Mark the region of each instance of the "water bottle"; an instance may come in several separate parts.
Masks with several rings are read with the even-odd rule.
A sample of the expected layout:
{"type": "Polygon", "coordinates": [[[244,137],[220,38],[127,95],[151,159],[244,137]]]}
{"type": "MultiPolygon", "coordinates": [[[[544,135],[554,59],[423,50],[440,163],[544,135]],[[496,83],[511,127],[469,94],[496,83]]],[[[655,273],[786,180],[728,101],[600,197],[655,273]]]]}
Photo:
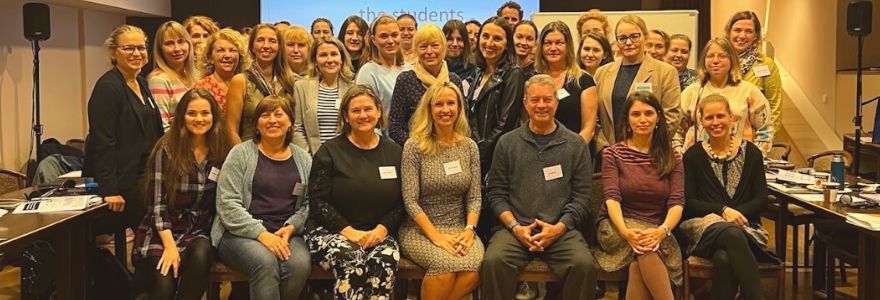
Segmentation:
{"type": "Polygon", "coordinates": [[[844,175],[845,169],[843,158],[841,154],[835,154],[832,159],[831,168],[831,175],[833,181],[839,183],[838,190],[845,190],[845,177],[844,175]]]}

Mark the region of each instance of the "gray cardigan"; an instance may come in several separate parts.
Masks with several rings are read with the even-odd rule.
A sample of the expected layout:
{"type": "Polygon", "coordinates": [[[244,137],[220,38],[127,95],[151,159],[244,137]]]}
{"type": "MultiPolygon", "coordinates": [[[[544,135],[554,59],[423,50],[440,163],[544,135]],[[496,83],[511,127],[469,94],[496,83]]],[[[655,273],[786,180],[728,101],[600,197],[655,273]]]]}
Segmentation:
{"type": "MultiPolygon", "coordinates": [[[[217,188],[217,197],[216,202],[217,214],[213,222],[211,233],[211,239],[215,248],[219,243],[220,239],[226,231],[238,236],[256,239],[259,234],[266,230],[261,221],[254,218],[248,211],[251,201],[253,179],[259,155],[259,150],[254,140],[248,140],[232,148],[227,157],[220,173],[217,188]]],[[[308,180],[312,162],[311,156],[305,151],[291,143],[290,146],[294,161],[298,169],[303,186],[308,186],[308,180]]],[[[284,224],[295,226],[295,235],[301,235],[308,215],[309,208],[305,194],[296,202],[296,211],[284,224]]]]}
{"type": "Polygon", "coordinates": [[[557,130],[552,139],[544,148],[540,149],[531,133],[527,123],[501,137],[495,149],[488,179],[487,196],[489,204],[497,218],[504,211],[511,211],[520,224],[531,224],[536,218],[551,224],[563,222],[569,230],[576,229],[589,215],[591,196],[592,165],[589,148],[579,135],[567,129],[556,120],[557,130]],[[561,165],[562,178],[545,180],[543,168],[561,165]]]}
{"type": "MultiPolygon", "coordinates": [[[[320,135],[317,119],[317,106],[319,83],[319,79],[315,78],[297,81],[294,86],[293,98],[295,102],[294,111],[294,122],[293,126],[294,132],[293,139],[293,143],[314,155],[321,146],[320,135]]],[[[337,103],[341,103],[342,98],[352,84],[352,82],[344,79],[340,76],[337,81],[339,99],[337,103]]]]}

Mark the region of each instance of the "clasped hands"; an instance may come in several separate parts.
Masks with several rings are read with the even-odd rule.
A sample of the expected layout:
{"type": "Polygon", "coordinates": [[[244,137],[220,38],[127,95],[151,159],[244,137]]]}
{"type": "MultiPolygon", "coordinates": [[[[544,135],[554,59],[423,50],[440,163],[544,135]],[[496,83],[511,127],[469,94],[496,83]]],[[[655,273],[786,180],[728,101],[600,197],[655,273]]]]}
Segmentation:
{"type": "Polygon", "coordinates": [[[554,224],[550,224],[535,218],[535,221],[528,225],[517,225],[512,228],[513,235],[531,252],[543,252],[545,248],[549,246],[567,231],[566,225],[561,222],[554,224]],[[538,232],[533,235],[532,232],[538,232]]]}
{"type": "Polygon", "coordinates": [[[373,230],[366,231],[357,230],[350,226],[345,227],[340,233],[344,237],[357,244],[363,249],[374,247],[384,240],[388,233],[387,229],[383,225],[379,224],[373,230]]]}
{"type": "Polygon", "coordinates": [[[452,234],[442,233],[438,231],[428,235],[427,236],[432,242],[435,245],[441,248],[454,256],[463,256],[467,255],[469,248],[473,245],[475,234],[473,230],[467,228],[457,234],[452,234]]]}
{"type": "Polygon", "coordinates": [[[279,259],[285,261],[289,258],[291,254],[289,246],[289,239],[293,234],[295,229],[293,225],[287,225],[272,233],[268,231],[264,231],[258,235],[257,240],[261,243],[279,259]]]}
{"type": "Polygon", "coordinates": [[[654,252],[658,250],[662,241],[666,238],[667,234],[666,229],[661,227],[656,228],[642,229],[635,229],[625,228],[620,232],[622,237],[625,239],[636,254],[643,254],[649,252],[654,252]]]}

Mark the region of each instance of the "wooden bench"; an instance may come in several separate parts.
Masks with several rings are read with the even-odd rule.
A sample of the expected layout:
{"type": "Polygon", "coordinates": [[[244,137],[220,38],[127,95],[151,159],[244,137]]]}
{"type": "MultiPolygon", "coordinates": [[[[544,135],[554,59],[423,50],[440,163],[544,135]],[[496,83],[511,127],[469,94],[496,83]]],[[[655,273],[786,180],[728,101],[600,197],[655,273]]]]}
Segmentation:
{"type": "MultiPolygon", "coordinates": [[[[694,278],[703,279],[712,279],[712,262],[702,258],[691,256],[683,263],[684,279],[684,300],[690,300],[691,292],[691,284],[690,279],[694,278]]],[[[785,264],[763,263],[758,264],[759,273],[761,278],[774,278],[777,282],[776,299],[785,299],[785,289],[784,285],[785,279],[785,264]]]]}

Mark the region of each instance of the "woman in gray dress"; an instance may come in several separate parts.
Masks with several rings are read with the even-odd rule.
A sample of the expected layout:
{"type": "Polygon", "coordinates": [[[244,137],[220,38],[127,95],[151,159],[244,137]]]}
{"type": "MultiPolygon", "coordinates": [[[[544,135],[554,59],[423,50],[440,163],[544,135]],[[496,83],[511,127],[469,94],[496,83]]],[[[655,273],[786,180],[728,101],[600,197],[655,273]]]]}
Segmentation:
{"type": "Polygon", "coordinates": [[[460,90],[453,84],[444,80],[429,87],[422,98],[413,117],[410,130],[411,136],[405,143],[401,165],[405,208],[411,217],[400,229],[401,252],[428,271],[422,285],[421,295],[423,299],[459,299],[477,287],[479,267],[483,256],[484,248],[480,240],[475,238],[475,228],[479,215],[481,198],[480,189],[480,163],[476,143],[468,137],[469,129],[464,113],[463,97],[460,90]]]}

